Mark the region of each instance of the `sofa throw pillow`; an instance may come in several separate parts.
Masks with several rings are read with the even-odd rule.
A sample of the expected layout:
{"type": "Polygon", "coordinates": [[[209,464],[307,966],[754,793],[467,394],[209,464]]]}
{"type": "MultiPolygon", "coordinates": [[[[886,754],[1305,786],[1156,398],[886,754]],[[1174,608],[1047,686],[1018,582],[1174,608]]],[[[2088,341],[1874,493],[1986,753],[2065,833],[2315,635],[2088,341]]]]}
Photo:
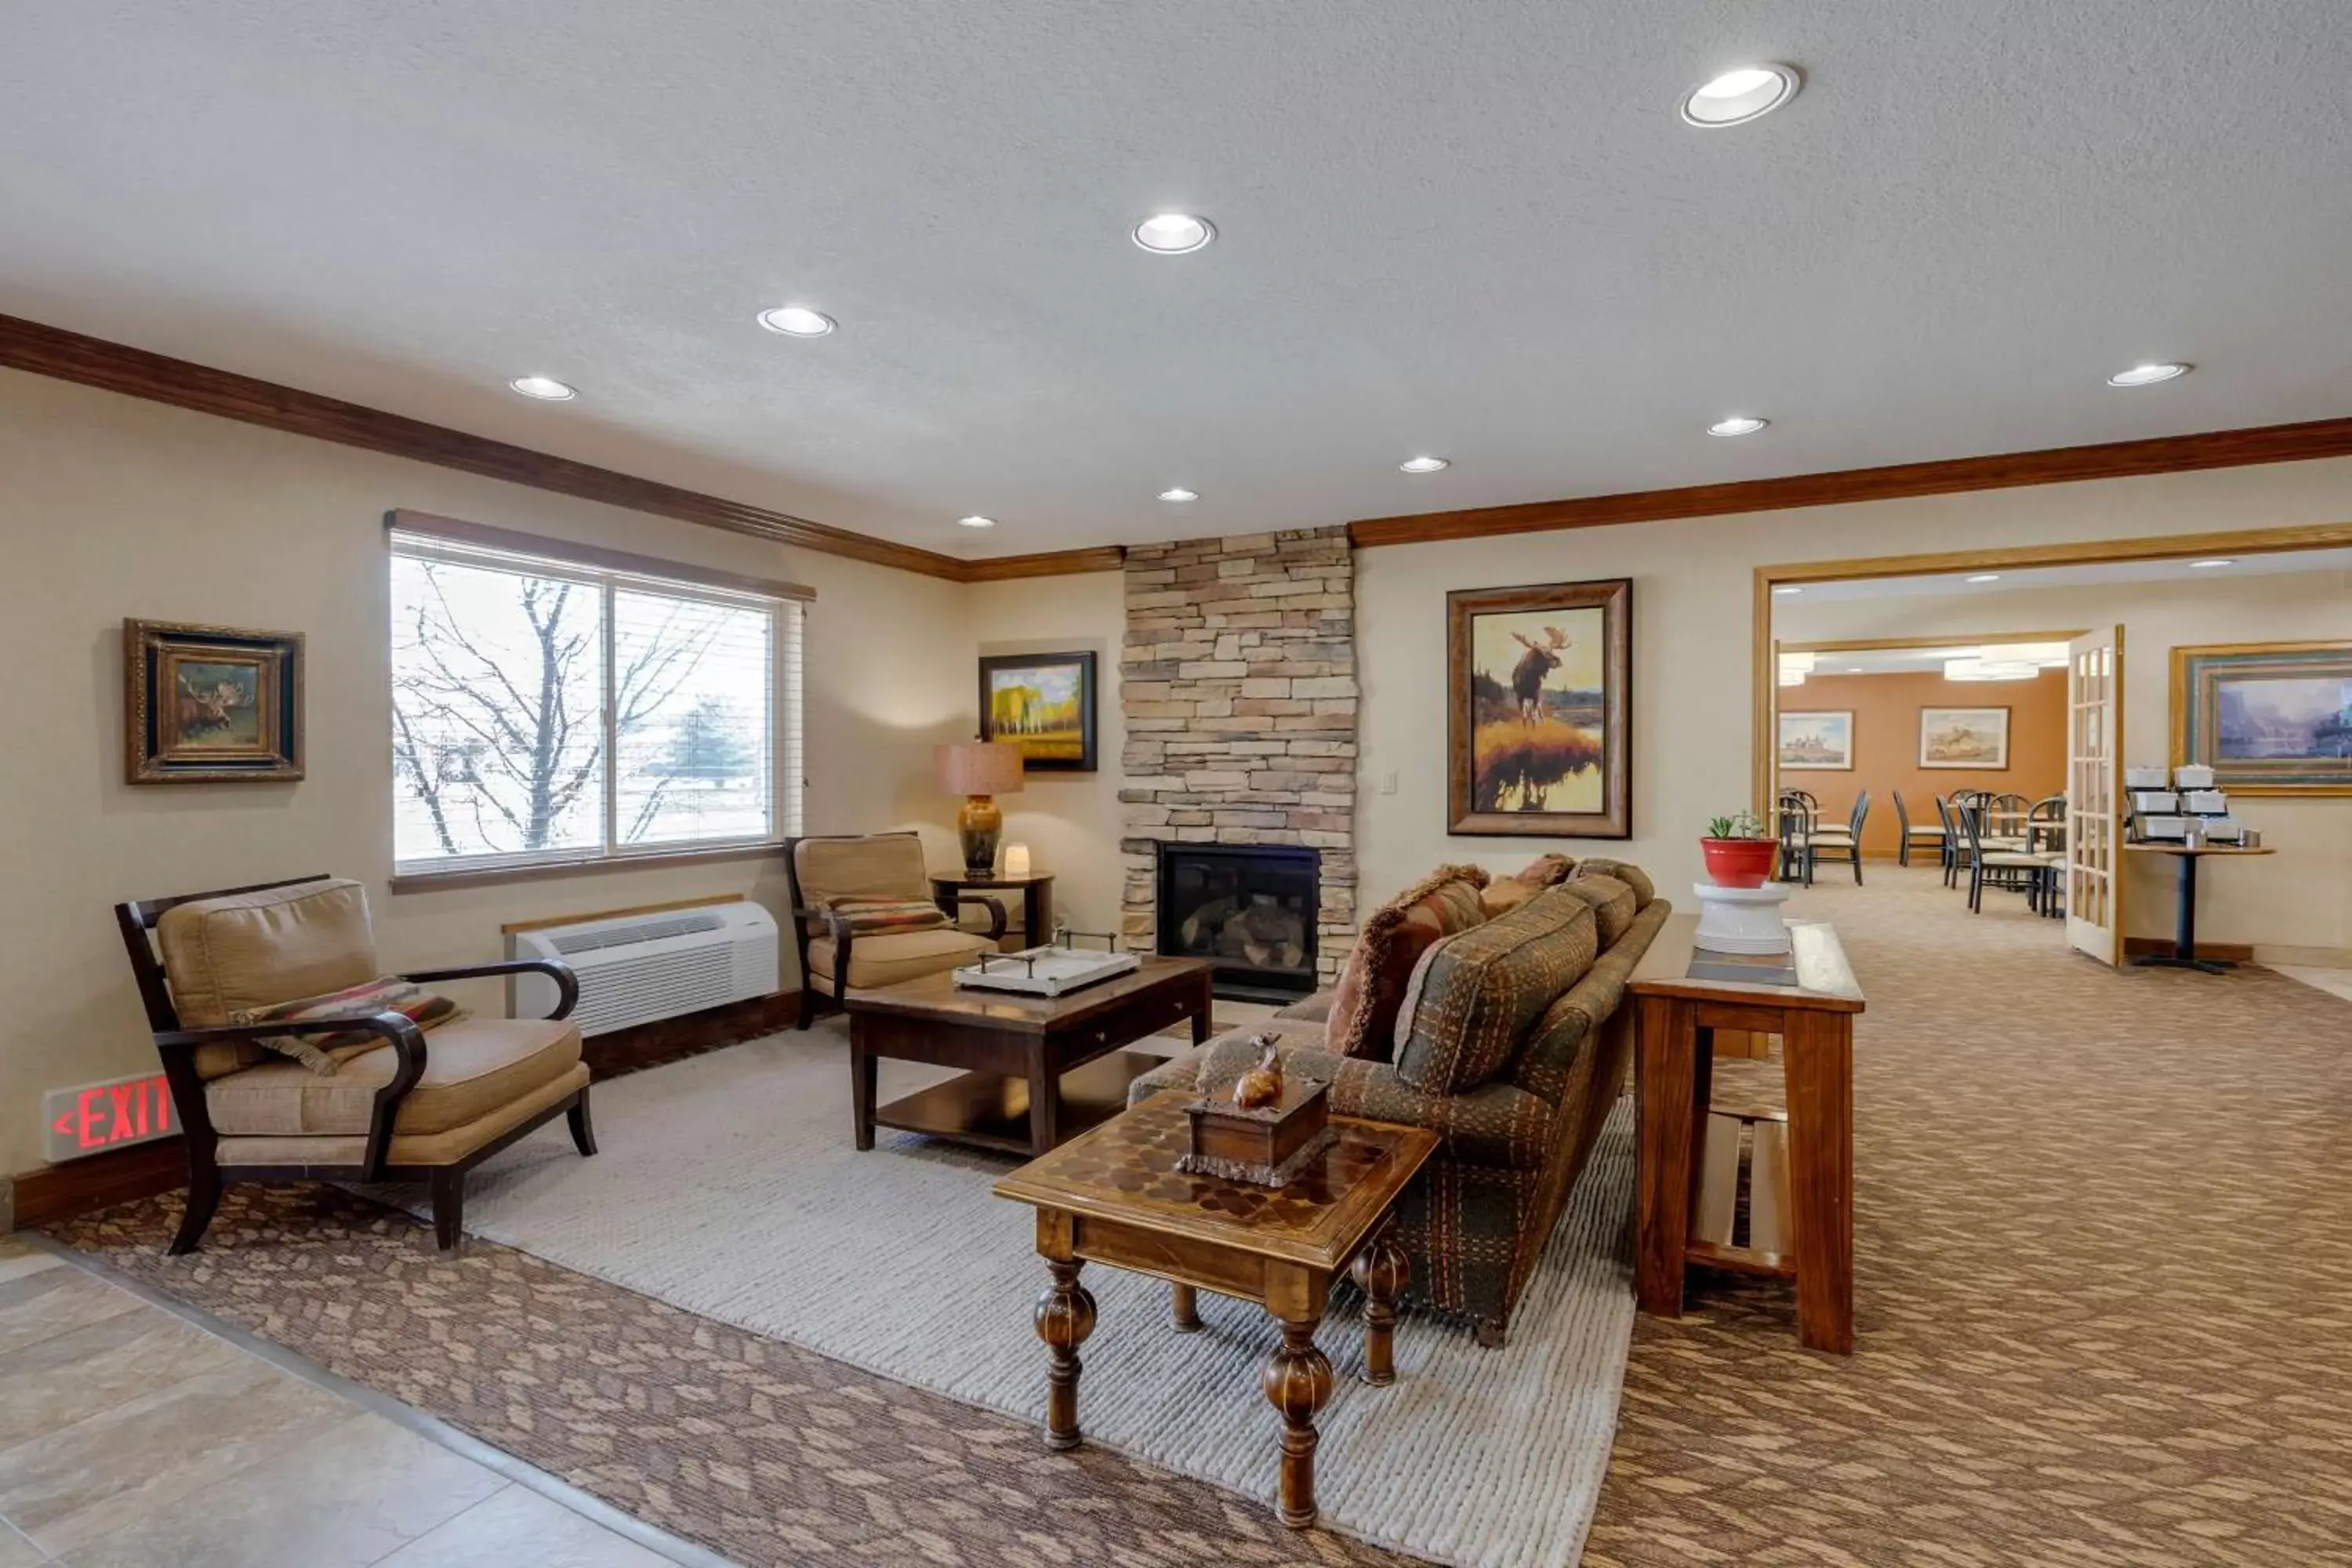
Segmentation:
{"type": "Polygon", "coordinates": [[[950,928],[952,919],[929,901],[845,897],[832,900],[826,907],[831,913],[844,920],[852,934],[890,934],[950,928]]]}
{"type": "MultiPolygon", "coordinates": [[[[244,1009],[231,1018],[235,1024],[250,1025],[399,1013],[424,1032],[463,1016],[465,1012],[452,1000],[397,976],[387,976],[319,996],[291,1000],[267,1007],[244,1009]]],[[[381,1035],[357,1028],[318,1035],[266,1037],[259,1043],[267,1048],[290,1058],[321,1076],[332,1075],[345,1058],[386,1044],[381,1035]]]]}
{"type": "Polygon", "coordinates": [[[1329,1050],[1346,1056],[1385,1062],[1391,1059],[1397,1013],[1414,966],[1432,942],[1483,923],[1488,916],[1479,899],[1489,874],[1479,866],[1442,866],[1366,918],[1334,993],[1328,1020],[1329,1050]]]}
{"type": "Polygon", "coordinates": [[[1637,909],[1645,908],[1656,898],[1654,885],[1649,875],[1639,867],[1628,862],[1604,858],[1593,858],[1579,861],[1570,877],[1570,880],[1590,877],[1612,877],[1633,889],[1637,909]]]}
{"type": "Polygon", "coordinates": [[[1396,1066],[1400,1078],[1423,1092],[1438,1096],[1457,1095],[1492,1079],[1507,1067],[1531,1025],[1591,967],[1599,948],[1596,921],[1587,901],[1562,887],[1548,890],[1506,915],[1432,945],[1415,967],[1396,1025],[1396,1066]]]}
{"type": "Polygon", "coordinates": [[[1565,891],[1584,900],[1595,913],[1599,945],[1604,951],[1616,943],[1632,926],[1639,910],[1635,890],[1617,877],[1596,876],[1575,879],[1562,886],[1565,891]]]}

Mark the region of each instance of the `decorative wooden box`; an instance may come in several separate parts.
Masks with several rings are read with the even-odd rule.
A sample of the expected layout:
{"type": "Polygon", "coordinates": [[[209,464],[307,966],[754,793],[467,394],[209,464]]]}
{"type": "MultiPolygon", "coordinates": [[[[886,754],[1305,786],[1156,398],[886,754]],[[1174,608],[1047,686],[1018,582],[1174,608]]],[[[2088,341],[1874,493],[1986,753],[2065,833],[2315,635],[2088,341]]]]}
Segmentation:
{"type": "Polygon", "coordinates": [[[1264,1108],[1245,1109],[1225,1099],[1203,1098],[1185,1107],[1190,1121],[1191,1152],[1179,1159],[1180,1171],[1276,1188],[1286,1186],[1328,1145],[1336,1132],[1328,1123],[1328,1084],[1318,1080],[1296,1079],[1285,1081],[1280,1098],[1264,1108]]]}

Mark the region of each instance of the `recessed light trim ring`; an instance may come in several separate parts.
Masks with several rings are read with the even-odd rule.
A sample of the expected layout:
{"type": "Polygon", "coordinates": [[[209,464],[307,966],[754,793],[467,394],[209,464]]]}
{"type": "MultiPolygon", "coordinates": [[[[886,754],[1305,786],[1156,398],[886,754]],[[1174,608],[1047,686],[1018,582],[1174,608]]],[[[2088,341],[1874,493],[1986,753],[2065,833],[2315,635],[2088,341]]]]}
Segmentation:
{"type": "Polygon", "coordinates": [[[958,519],[959,525],[965,528],[976,530],[991,529],[998,525],[995,519],[980,514],[970,514],[958,519]]]}
{"type": "Polygon", "coordinates": [[[1733,416],[1719,421],[1708,426],[1706,433],[1712,437],[1734,437],[1756,433],[1768,427],[1770,422],[1767,419],[1757,416],[1733,416]]]}
{"type": "Polygon", "coordinates": [[[2194,367],[2186,362],[2152,362],[2137,365],[2106,377],[2106,384],[2121,388],[2131,388],[2157,384],[2183,376],[2194,367]]]}
{"type": "Polygon", "coordinates": [[[1217,237],[1214,226],[1206,217],[1192,214],[1167,212],[1155,214],[1137,224],[1131,232],[1132,242],[1150,254],[1168,256],[1191,254],[1205,247],[1217,237]]]}
{"type": "Polygon", "coordinates": [[[577,389],[567,384],[551,377],[534,374],[513,378],[509,384],[511,390],[524,396],[542,401],[570,401],[577,396],[577,389]]]}
{"type": "Polygon", "coordinates": [[[808,307],[791,305],[761,310],[757,317],[760,325],[771,331],[782,335],[808,338],[819,337],[832,333],[838,324],[835,318],[808,307]]]}
{"type": "Polygon", "coordinates": [[[1412,457],[1397,465],[1402,471],[1416,475],[1440,472],[1450,467],[1450,459],[1428,455],[1412,457]]]}
{"type": "Polygon", "coordinates": [[[1700,129],[1724,129],[1749,123],[1792,100],[1801,89],[1803,78],[1797,67],[1780,62],[1760,62],[1723,72],[1684,96],[1679,111],[1684,122],[1700,129]]]}

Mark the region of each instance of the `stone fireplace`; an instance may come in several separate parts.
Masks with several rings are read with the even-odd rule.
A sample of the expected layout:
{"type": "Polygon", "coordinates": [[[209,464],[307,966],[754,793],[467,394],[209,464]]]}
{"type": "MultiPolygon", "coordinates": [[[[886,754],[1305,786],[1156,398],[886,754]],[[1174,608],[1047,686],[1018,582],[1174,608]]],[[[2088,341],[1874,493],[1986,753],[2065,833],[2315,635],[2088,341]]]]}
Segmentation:
{"type": "Polygon", "coordinates": [[[1125,723],[1122,940],[1133,951],[1198,954],[1218,963],[1220,994],[1283,997],[1332,984],[1353,940],[1356,878],[1353,833],[1358,746],[1352,557],[1342,528],[1223,537],[1129,548],[1125,565],[1126,620],[1120,692],[1125,723]]]}
{"type": "Polygon", "coordinates": [[[1162,843],[1158,851],[1157,947],[1160,954],[1207,959],[1216,966],[1212,985],[1218,994],[1242,999],[1287,1003],[1316,989],[1318,917],[1318,850],[1307,847],[1162,843]]]}

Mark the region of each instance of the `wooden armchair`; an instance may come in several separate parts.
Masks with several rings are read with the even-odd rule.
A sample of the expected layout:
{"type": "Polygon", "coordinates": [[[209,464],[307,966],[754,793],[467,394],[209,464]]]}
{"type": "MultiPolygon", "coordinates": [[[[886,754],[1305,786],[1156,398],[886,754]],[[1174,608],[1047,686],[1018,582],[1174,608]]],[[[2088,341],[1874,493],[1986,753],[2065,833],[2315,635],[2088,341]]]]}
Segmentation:
{"type": "Polygon", "coordinates": [[[1008,924],[1002,902],[984,895],[959,892],[946,908],[935,901],[919,837],[910,831],[864,836],[806,837],[787,841],[785,855],[794,938],[803,976],[798,1027],[805,1029],[820,1013],[839,1007],[847,990],[880,987],[967,965],[981,952],[994,951],[1008,924]],[[902,905],[909,918],[897,924],[862,930],[857,906],[868,910],[902,905]],[[980,906],[991,918],[985,934],[958,929],[952,912],[965,905],[980,906]],[[923,921],[918,905],[937,917],[923,921]]]}
{"type": "Polygon", "coordinates": [[[115,910],[187,1144],[190,1171],[187,1207],[170,1253],[193,1251],[212,1221],[224,1185],[236,1181],[424,1181],[430,1190],[437,1243],[446,1252],[460,1242],[465,1173],[562,1112],[583,1156],[595,1152],[579,1029],[564,1021],[578,999],[577,979],[566,965],[543,959],[416,972],[402,977],[420,984],[537,971],[556,980],[561,1000],[549,1020],[459,1016],[426,1035],[403,1013],[238,1025],[235,1014],[332,993],[381,978],[362,884],[320,876],[205,893],[121,903],[115,910]],[[384,1043],[344,1058],[327,1075],[258,1045],[270,1037],[372,1033],[384,1043]]]}

